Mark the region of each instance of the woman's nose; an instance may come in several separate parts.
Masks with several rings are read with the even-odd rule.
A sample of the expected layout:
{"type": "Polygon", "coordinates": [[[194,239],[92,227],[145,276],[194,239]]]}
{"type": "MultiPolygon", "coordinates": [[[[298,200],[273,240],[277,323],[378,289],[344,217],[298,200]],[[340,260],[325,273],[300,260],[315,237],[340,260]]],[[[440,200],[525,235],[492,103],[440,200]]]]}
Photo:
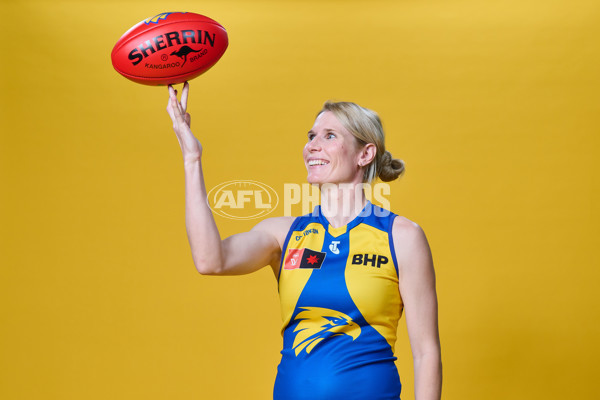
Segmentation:
{"type": "Polygon", "coordinates": [[[310,152],[317,151],[321,149],[321,143],[319,138],[317,136],[310,141],[308,142],[306,146],[308,151],[310,152]]]}

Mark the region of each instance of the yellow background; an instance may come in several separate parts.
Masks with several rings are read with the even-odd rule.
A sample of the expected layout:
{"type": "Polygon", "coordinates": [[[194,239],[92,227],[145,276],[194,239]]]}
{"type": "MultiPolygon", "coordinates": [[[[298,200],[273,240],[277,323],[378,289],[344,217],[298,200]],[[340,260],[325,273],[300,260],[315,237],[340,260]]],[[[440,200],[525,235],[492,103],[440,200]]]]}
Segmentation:
{"type": "MultiPolygon", "coordinates": [[[[0,399],[266,399],[270,397],[281,343],[276,283],[268,269],[249,276],[226,278],[203,277],[194,272],[184,228],[184,182],[180,151],[165,110],[167,89],[134,84],[113,71],[109,54],[118,37],[138,21],[165,11],[192,11],[210,16],[227,27],[231,46],[215,68],[192,82],[190,102],[194,130],[205,147],[204,163],[208,188],[231,179],[253,179],[281,189],[285,182],[304,182],[305,173],[300,154],[314,116],[325,99],[352,100],[381,113],[392,153],[407,162],[407,176],[392,185],[392,209],[421,224],[430,239],[437,271],[446,399],[591,399],[597,396],[599,318],[598,281],[599,204],[598,153],[600,118],[600,4],[597,0],[415,1],[95,1],[5,1],[1,3],[0,42],[0,194],[0,399]]],[[[405,399],[412,398],[412,364],[403,324],[397,348],[405,399]]],[[[223,236],[251,228],[254,222],[217,219],[223,236]]]]}

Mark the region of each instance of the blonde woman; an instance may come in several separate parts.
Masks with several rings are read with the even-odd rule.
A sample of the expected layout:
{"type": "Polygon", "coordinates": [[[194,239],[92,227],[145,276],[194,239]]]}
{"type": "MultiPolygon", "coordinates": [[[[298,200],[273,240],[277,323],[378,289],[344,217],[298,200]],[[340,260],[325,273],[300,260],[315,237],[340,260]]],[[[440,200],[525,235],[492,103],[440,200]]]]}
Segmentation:
{"type": "Polygon", "coordinates": [[[186,226],[194,263],[199,273],[210,275],[233,275],[250,273],[267,266],[271,267],[278,282],[284,326],[282,355],[274,388],[274,399],[298,400],[319,399],[399,399],[401,388],[394,353],[398,320],[405,312],[415,371],[415,392],[417,400],[440,399],[442,375],[434,269],[428,243],[422,229],[415,223],[370,203],[363,192],[363,184],[379,178],[384,181],[396,179],[404,170],[404,163],[392,157],[385,149],[383,128],[376,113],[352,103],[325,103],[308,134],[303,153],[308,182],[319,186],[322,195],[321,204],[310,214],[299,217],[280,217],[264,219],[248,232],[239,233],[222,240],[207,202],[201,161],[202,146],[190,129],[190,115],[186,112],[189,86],[186,82],[178,101],[176,91],[169,85],[168,111],[183,154],[186,186],[186,226]]]}

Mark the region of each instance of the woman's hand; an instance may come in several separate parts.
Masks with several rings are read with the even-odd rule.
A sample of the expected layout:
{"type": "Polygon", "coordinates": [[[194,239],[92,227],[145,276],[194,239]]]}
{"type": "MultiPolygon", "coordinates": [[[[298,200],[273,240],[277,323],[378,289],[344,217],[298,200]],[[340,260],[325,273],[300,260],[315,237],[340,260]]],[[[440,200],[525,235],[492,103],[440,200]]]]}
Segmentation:
{"type": "Polygon", "coordinates": [[[202,151],[202,147],[199,141],[193,134],[190,128],[191,124],[191,117],[187,111],[187,103],[189,91],[189,84],[185,81],[181,96],[181,103],[177,98],[177,91],[170,85],[168,86],[169,96],[167,111],[172,120],[174,129],[182,151],[184,162],[193,161],[197,161],[201,159],[202,151]]]}

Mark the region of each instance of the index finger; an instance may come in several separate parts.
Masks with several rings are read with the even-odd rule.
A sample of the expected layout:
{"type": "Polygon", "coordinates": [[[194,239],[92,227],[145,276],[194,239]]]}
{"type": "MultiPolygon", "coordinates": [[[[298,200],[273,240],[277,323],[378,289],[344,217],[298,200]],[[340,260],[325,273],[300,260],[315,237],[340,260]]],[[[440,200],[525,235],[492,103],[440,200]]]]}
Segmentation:
{"type": "Polygon", "coordinates": [[[189,89],[189,83],[186,81],[184,84],[182,91],[181,100],[181,105],[183,109],[183,112],[186,112],[187,108],[187,104],[189,89]]]}

